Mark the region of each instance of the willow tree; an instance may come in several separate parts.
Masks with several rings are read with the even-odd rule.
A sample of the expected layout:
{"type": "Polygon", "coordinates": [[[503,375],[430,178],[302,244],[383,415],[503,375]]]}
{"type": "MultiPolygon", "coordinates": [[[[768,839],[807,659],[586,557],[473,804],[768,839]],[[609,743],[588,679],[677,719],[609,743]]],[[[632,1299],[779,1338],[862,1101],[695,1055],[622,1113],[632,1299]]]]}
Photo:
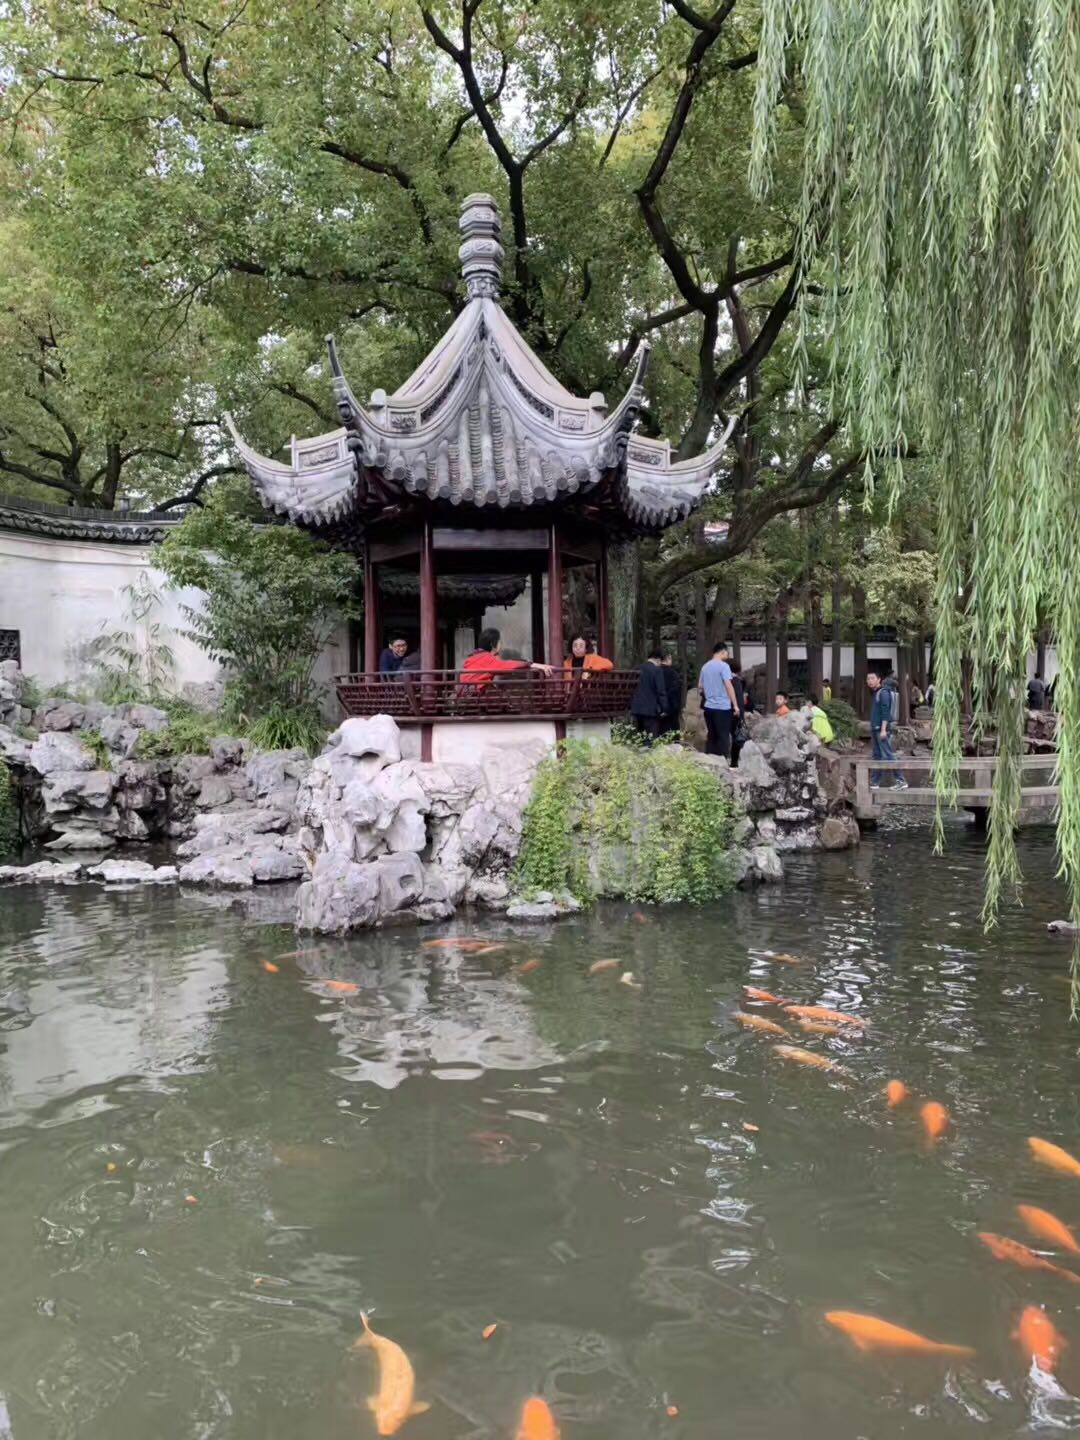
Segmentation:
{"type": "MultiPolygon", "coordinates": [[[[1000,754],[991,817],[986,913],[991,920],[1005,883],[1019,880],[1012,832],[1019,808],[1027,660],[1041,606],[1056,635],[1059,661],[1059,850],[1076,918],[1080,918],[1080,758],[1076,718],[1080,704],[1080,595],[1073,574],[1080,543],[1077,423],[1080,416],[1080,7],[1066,0],[763,0],[751,175],[759,194],[768,193],[774,153],[792,111],[777,106],[780,95],[795,95],[804,142],[798,263],[818,281],[812,302],[833,344],[832,384],[862,445],[880,458],[913,441],[931,458],[939,488],[935,776],[945,798],[957,792],[963,653],[971,653],[977,709],[997,734],[1000,754]]],[[[905,483],[900,467],[886,467],[892,495],[905,483]]]]}

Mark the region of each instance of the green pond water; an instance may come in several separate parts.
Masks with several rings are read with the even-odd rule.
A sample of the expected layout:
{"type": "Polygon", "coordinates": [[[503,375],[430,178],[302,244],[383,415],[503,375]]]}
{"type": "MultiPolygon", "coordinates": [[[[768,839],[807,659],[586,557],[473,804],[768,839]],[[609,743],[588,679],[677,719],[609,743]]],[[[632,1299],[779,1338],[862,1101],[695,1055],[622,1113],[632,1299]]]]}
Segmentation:
{"type": "Polygon", "coordinates": [[[1025,899],[988,938],[979,927],[982,844],[958,830],[944,859],[932,857],[927,830],[881,834],[855,854],[792,860],[786,885],[701,910],[650,911],[647,924],[619,905],[540,931],[494,918],[303,945],[279,919],[204,895],[45,888],[0,891],[0,1437],[4,1440],[334,1440],[372,1436],[373,1356],[349,1353],[364,1311],[410,1355],[427,1412],[404,1426],[410,1440],[514,1437],[524,1398],[545,1396],[567,1440],[789,1437],[1012,1436],[1080,1427],[1080,1286],[995,1261],[975,1238],[979,1229],[1025,1238],[1013,1207],[1026,1201],[1080,1227],[1080,1181],[1035,1166],[1026,1149],[1032,1133],[1080,1152],[1080,1030],[1068,1021],[1067,945],[1043,929],[1063,908],[1048,831],[1024,834],[1025,899]],[[796,1037],[847,1067],[846,1080],[787,1062],[729,1018],[746,982],[866,1017],[864,1038],[796,1037]],[[866,1311],[940,1340],[975,1346],[974,1360],[864,1356],[822,1318],[831,1309],[866,1311]],[[1011,1332],[1025,1303],[1043,1304],[1072,1344],[1052,1381],[1031,1376],[1011,1332]],[[879,1092],[891,1076],[950,1107],[952,1131],[928,1152],[912,1105],[889,1112],[879,1092]],[[506,946],[487,955],[422,948],[422,941],[456,932],[506,946]],[[610,956],[635,975],[640,991],[586,967],[610,956]],[[803,957],[796,967],[771,960],[769,951],[803,957]]]}

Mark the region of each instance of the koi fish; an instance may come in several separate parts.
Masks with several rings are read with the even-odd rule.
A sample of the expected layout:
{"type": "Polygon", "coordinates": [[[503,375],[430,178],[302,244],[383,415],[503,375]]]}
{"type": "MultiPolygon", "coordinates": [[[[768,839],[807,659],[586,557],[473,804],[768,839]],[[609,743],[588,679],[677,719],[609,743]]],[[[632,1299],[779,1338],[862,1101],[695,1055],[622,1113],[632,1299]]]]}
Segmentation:
{"type": "Polygon", "coordinates": [[[787,952],[766,952],[769,959],[781,963],[795,965],[803,963],[801,959],[787,952]]]}
{"type": "Polygon", "coordinates": [[[1060,1172],[1075,1176],[1080,1176],[1080,1161],[1060,1147],[1037,1137],[1029,1137],[1028,1144],[1034,1159],[1060,1172]]]}
{"type": "Polygon", "coordinates": [[[280,966],[270,961],[262,961],[262,967],[267,974],[276,974],[280,972],[280,966]]]}
{"type": "Polygon", "coordinates": [[[926,1101],[920,1109],[921,1121],[929,1141],[932,1145],[945,1131],[948,1127],[950,1119],[949,1112],[945,1106],[935,1101],[926,1101]]]}
{"type": "Polygon", "coordinates": [[[1020,1242],[989,1232],[978,1232],[978,1238],[996,1259],[1013,1263],[1022,1268],[1050,1273],[1066,1279],[1075,1284],[1080,1284],[1080,1276],[1062,1268],[1045,1259],[1020,1242]]]}
{"type": "Polygon", "coordinates": [[[789,1038],[789,1033],[783,1026],[767,1018],[740,1011],[734,1011],[731,1016],[734,1021],[745,1028],[789,1038]]]}
{"type": "Polygon", "coordinates": [[[781,998],[766,990],[747,985],[743,987],[744,994],[750,999],[783,1006],[788,1003],[781,998]]]}
{"type": "Polygon", "coordinates": [[[637,924],[652,924],[651,920],[640,911],[634,911],[631,917],[637,924]]]}
{"type": "Polygon", "coordinates": [[[486,952],[490,950],[507,948],[503,945],[495,945],[483,939],[471,937],[444,937],[437,939],[422,942],[421,948],[435,949],[456,949],[468,952],[486,952]]]}
{"type": "Polygon", "coordinates": [[[626,971],[620,978],[620,983],[630,989],[639,991],[643,988],[641,984],[636,981],[632,972],[626,971]]]}
{"type": "Polygon", "coordinates": [[[795,1046],[778,1044],[773,1047],[775,1053],[784,1058],[803,1065],[840,1074],[846,1073],[838,1063],[828,1058],[795,1046]]]}
{"type": "Polygon", "coordinates": [[[530,958],[517,967],[516,973],[520,975],[528,974],[536,970],[544,962],[539,958],[530,958]]]}
{"type": "Polygon", "coordinates": [[[305,949],[301,950],[295,950],[291,952],[286,952],[277,956],[277,960],[297,959],[311,956],[319,953],[317,949],[305,949]]]}
{"type": "Polygon", "coordinates": [[[1024,1353],[1031,1359],[1036,1367],[1046,1373],[1052,1373],[1067,1343],[1042,1308],[1029,1304],[1022,1312],[1016,1328],[1012,1333],[1012,1338],[1018,1340],[1024,1353]]]}
{"type": "Polygon", "coordinates": [[[377,1431],[380,1436],[394,1435],[408,1418],[424,1413],[431,1408],[428,1403],[414,1401],[415,1379],[413,1368],[403,1349],[394,1342],[373,1332],[365,1315],[361,1314],[363,1331],[351,1348],[355,1351],[367,1347],[374,1349],[379,1371],[379,1389],[367,1402],[375,1418],[377,1431]]]}
{"type": "Polygon", "coordinates": [[[477,1130],[468,1134],[468,1139],[482,1145],[498,1147],[506,1145],[513,1145],[514,1141],[512,1136],[506,1133],[492,1130],[477,1130]]]}
{"type": "Polygon", "coordinates": [[[800,1018],[798,1022],[800,1029],[808,1033],[829,1036],[835,1036],[841,1033],[842,1027],[837,1025],[804,1018],[800,1018]]]}
{"type": "Polygon", "coordinates": [[[550,1409],[544,1400],[533,1395],[525,1403],[517,1433],[516,1440],[560,1440],[560,1433],[550,1409]]]}
{"type": "Polygon", "coordinates": [[[891,1079],[884,1088],[884,1092],[889,1108],[895,1108],[906,1098],[909,1092],[905,1084],[897,1079],[891,1079]]]}
{"type": "Polygon", "coordinates": [[[783,1007],[786,1012],[796,1017],[819,1021],[839,1025],[848,1025],[863,1028],[867,1023],[864,1019],[836,1010],[820,1006],[799,1005],[788,1003],[783,1007]]]}
{"type": "Polygon", "coordinates": [[[482,1333],[482,1339],[485,1341],[489,1340],[494,1334],[497,1328],[497,1323],[491,1323],[483,1328],[482,1333]]]}
{"type": "Polygon", "coordinates": [[[940,1343],[872,1316],[846,1311],[832,1311],[825,1314],[826,1321],[844,1333],[860,1352],[880,1351],[885,1353],[935,1355],[963,1358],[974,1356],[975,1350],[968,1346],[940,1343]]]}
{"type": "Polygon", "coordinates": [[[587,973],[590,975],[617,968],[621,965],[621,961],[617,959],[601,959],[590,965],[587,973]]]}
{"type": "Polygon", "coordinates": [[[355,983],[332,979],[326,979],[317,982],[326,988],[336,993],[347,994],[354,994],[359,993],[360,987],[355,983]]]}
{"type": "Polygon", "coordinates": [[[1034,1236],[1047,1242],[1053,1246],[1080,1255],[1080,1247],[1069,1227],[1049,1212],[1034,1206],[1019,1205],[1015,1208],[1021,1220],[1034,1236]]]}

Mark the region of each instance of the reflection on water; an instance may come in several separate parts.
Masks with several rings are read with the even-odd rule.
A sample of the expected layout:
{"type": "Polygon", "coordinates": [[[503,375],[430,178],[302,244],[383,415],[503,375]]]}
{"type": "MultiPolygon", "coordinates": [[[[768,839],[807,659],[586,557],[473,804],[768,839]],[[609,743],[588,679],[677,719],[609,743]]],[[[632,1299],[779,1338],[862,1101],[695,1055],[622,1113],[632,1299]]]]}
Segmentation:
{"type": "Polygon", "coordinates": [[[280,922],[179,894],[17,889],[0,896],[0,1150],[4,1271],[0,1299],[0,1440],[329,1439],[372,1435],[373,1357],[349,1352],[363,1310],[410,1354],[428,1413],[407,1422],[414,1440],[512,1436],[524,1396],[543,1394],[569,1440],[712,1436],[892,1439],[917,1433],[1009,1436],[1080,1427],[1080,1312],[1066,1279],[996,1261],[975,1237],[981,1229],[1028,1241],[1014,1206],[1032,1204],[1080,1226],[1080,1181],[1034,1166],[1024,1139],[1034,1133],[1079,1152],[1077,1031],[1068,1024],[1065,945],[1042,928],[1061,910],[1049,834],[1024,835],[1027,900],[988,938],[979,929],[979,841],[959,835],[944,859],[931,857],[926,833],[893,833],[849,855],[794,860],[787,885],[701,911],[652,912],[646,925],[614,906],[541,933],[492,919],[450,927],[506,944],[485,954],[425,948],[410,930],[304,946],[280,922]],[[973,1361],[862,1355],[822,1318],[827,1310],[865,1311],[933,1338],[976,1347],[973,1361]],[[1054,1378],[1028,1369],[1010,1333],[1026,1303],[1043,1304],[1072,1345],[1054,1378]],[[866,1028],[818,1035],[742,993],[745,984],[863,1018],[866,1028]],[[731,1022],[737,1007],[785,1023],[795,1044],[839,1061],[848,1079],[777,1059],[770,1036],[731,1022]],[[926,1098],[949,1108],[951,1130],[930,1150],[917,1111],[926,1098]],[[634,992],[589,963],[616,956],[643,986],[634,992]],[[890,1111],[881,1092],[890,1077],[905,1080],[914,1097],[890,1111]]]}

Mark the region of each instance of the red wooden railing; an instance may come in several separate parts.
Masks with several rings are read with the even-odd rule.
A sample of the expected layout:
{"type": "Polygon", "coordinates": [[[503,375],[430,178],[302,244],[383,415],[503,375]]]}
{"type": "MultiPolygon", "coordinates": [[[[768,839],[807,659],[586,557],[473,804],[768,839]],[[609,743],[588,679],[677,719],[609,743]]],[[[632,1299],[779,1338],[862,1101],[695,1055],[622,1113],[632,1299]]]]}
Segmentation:
{"type": "Polygon", "coordinates": [[[549,678],[537,671],[526,669],[519,672],[502,672],[486,683],[475,683],[476,672],[466,681],[458,670],[407,671],[390,676],[376,676],[364,673],[337,676],[335,682],[341,708],[347,716],[390,715],[402,723],[446,720],[527,719],[618,718],[626,714],[638,682],[638,671],[589,672],[588,676],[568,678],[559,670],[549,678]]]}

